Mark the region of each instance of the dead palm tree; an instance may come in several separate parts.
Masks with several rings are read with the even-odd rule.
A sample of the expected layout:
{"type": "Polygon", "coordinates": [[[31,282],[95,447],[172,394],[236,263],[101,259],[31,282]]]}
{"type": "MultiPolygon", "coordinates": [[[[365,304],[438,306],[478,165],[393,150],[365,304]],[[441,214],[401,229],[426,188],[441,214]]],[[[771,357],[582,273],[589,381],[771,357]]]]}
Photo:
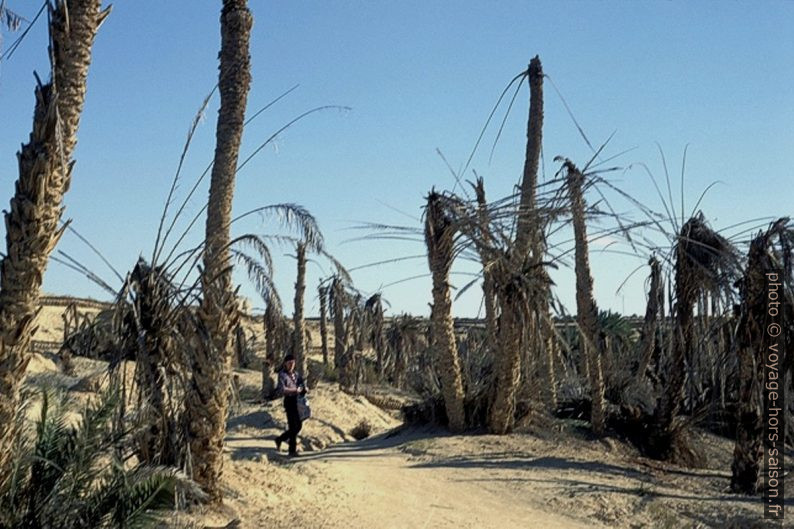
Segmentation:
{"type": "Polygon", "coordinates": [[[334,365],[341,387],[349,386],[349,375],[348,371],[349,363],[349,336],[346,319],[349,312],[349,298],[344,280],[338,276],[334,276],[331,282],[329,300],[329,304],[332,316],[334,329],[334,365]]]}
{"type": "MultiPolygon", "coordinates": [[[[510,327],[528,323],[532,318],[521,318],[522,305],[534,298],[521,291],[525,282],[518,276],[526,272],[537,273],[542,259],[542,224],[537,208],[536,192],[538,171],[542,141],[543,109],[543,72],[540,60],[538,56],[532,59],[526,72],[530,89],[530,104],[527,128],[527,139],[518,210],[516,217],[516,237],[507,254],[507,262],[500,266],[495,266],[494,271],[501,270],[502,277],[495,279],[495,287],[506,289],[496,294],[500,305],[499,334],[499,346],[495,356],[495,392],[489,420],[489,428],[492,432],[503,434],[512,430],[516,395],[518,391],[521,369],[521,327],[510,327]],[[530,262],[536,266],[529,267],[530,262]]],[[[530,310],[535,316],[539,313],[535,310],[530,310]]]]}
{"type": "Polygon", "coordinates": [[[173,400],[168,387],[169,375],[177,361],[176,349],[180,339],[178,325],[169,325],[176,312],[172,305],[176,294],[174,287],[162,269],[153,269],[141,258],[135,266],[122,291],[129,291],[133,302],[130,311],[120,303],[117,309],[125,313],[126,335],[130,348],[135,350],[137,384],[142,393],[139,406],[142,411],[141,421],[145,428],[139,441],[139,458],[146,463],[176,466],[180,463],[176,442],[178,418],[167,409],[173,400]]]}
{"type": "Polygon", "coordinates": [[[220,480],[223,464],[223,443],[228,404],[231,352],[231,332],[235,325],[236,302],[232,284],[230,250],[230,229],[233,192],[250,79],[249,39],[253,20],[245,0],[224,0],[221,15],[221,40],[219,90],[221,99],[216,132],[216,147],[211,177],[206,226],[206,243],[203,255],[204,266],[201,277],[203,295],[199,312],[203,335],[197,342],[195,350],[193,378],[186,400],[193,478],[203,487],[214,502],[221,502],[220,480]]]}
{"type": "Polygon", "coordinates": [[[36,86],[36,104],[30,141],[19,152],[19,176],[9,210],[5,215],[6,235],[6,251],[0,266],[0,472],[4,469],[9,446],[14,437],[13,419],[19,396],[19,387],[29,360],[29,345],[38,308],[39,295],[49,255],[59,240],[65,228],[59,226],[63,209],[63,198],[69,187],[74,163],[72,157],[77,140],[77,132],[86,92],[86,83],[93,42],[99,27],[110,11],[100,9],[100,0],[59,0],[50,6],[51,82],[36,86]]]}
{"type": "Polygon", "coordinates": [[[384,332],[384,314],[383,299],[381,293],[375,293],[365,302],[365,308],[367,315],[370,339],[370,343],[375,351],[376,357],[376,369],[379,376],[383,376],[384,372],[384,365],[386,352],[386,348],[384,332]]]}
{"type": "Polygon", "coordinates": [[[527,138],[524,167],[521,185],[519,208],[513,258],[517,261],[522,261],[526,259],[531,251],[536,251],[542,234],[542,227],[536,206],[536,194],[538,183],[538,171],[542,141],[543,113],[543,72],[540,58],[536,55],[530,62],[527,73],[530,90],[530,104],[527,128],[527,138]]]}
{"type": "Polygon", "coordinates": [[[576,281],[577,321],[581,336],[580,345],[583,353],[587,359],[591,397],[591,424],[595,435],[603,435],[605,426],[605,391],[602,367],[603,349],[598,326],[598,310],[593,294],[593,280],[590,269],[586,222],[585,217],[586,206],[583,191],[585,177],[571,161],[565,159],[564,167],[567,172],[568,185],[575,238],[575,265],[576,281]]]}
{"type": "Polygon", "coordinates": [[[639,364],[634,376],[635,380],[641,379],[645,376],[651,361],[655,343],[660,311],[663,309],[664,299],[664,295],[662,279],[661,265],[656,257],[651,257],[648,263],[651,268],[651,272],[649,280],[650,284],[645,314],[638,344],[636,357],[639,358],[639,364]]]}
{"type": "MultiPolygon", "coordinates": [[[[496,342],[497,330],[497,307],[493,282],[493,273],[489,261],[487,260],[488,252],[480,250],[479,255],[483,270],[483,302],[485,310],[485,319],[487,338],[486,342],[491,349],[496,342]]],[[[477,178],[474,188],[477,204],[478,219],[483,247],[491,246],[490,226],[491,222],[484,186],[483,178],[477,178]]]]}
{"type": "Polygon", "coordinates": [[[321,347],[324,366],[328,366],[329,359],[328,338],[328,325],[327,318],[328,310],[327,306],[328,300],[328,286],[321,284],[318,288],[318,294],[320,302],[320,315],[319,313],[320,323],[321,347]]]}
{"type": "Polygon", "coordinates": [[[684,446],[680,443],[682,431],[676,420],[683,398],[687,358],[694,354],[697,344],[694,328],[694,309],[699,297],[705,292],[717,293],[726,285],[731,284],[736,262],[735,251],[730,242],[709,227],[702,213],[698,213],[682,225],[675,246],[675,303],[673,307],[674,328],[668,378],[655,413],[655,428],[651,444],[655,452],[662,458],[678,458],[676,451],[684,446]]]}
{"type": "Polygon", "coordinates": [[[401,314],[393,319],[386,333],[387,355],[385,370],[388,374],[394,386],[400,389],[404,388],[406,384],[407,373],[409,364],[414,364],[413,360],[417,357],[419,352],[420,336],[422,332],[422,322],[416,317],[406,314],[401,314]]]}
{"type": "Polygon", "coordinates": [[[432,346],[438,359],[442,390],[450,431],[461,431],[465,428],[464,394],[452,315],[452,303],[450,293],[449,274],[454,259],[456,232],[454,220],[447,210],[445,197],[431,190],[427,198],[427,207],[425,213],[425,238],[428,255],[428,263],[432,275],[433,289],[433,301],[431,309],[432,346]]]}
{"type": "MultiPolygon", "coordinates": [[[[756,494],[759,490],[759,481],[763,451],[763,407],[764,366],[767,354],[776,352],[782,359],[782,350],[777,340],[772,341],[766,330],[770,320],[768,312],[768,283],[777,282],[783,308],[792,304],[790,293],[792,278],[784,263],[791,258],[791,249],[794,245],[794,231],[788,225],[788,219],[784,218],[772,224],[766,232],[758,234],[751,242],[744,276],[740,284],[741,306],[737,330],[736,345],[739,367],[739,390],[737,412],[737,428],[732,469],[731,490],[747,494],[756,494]],[[779,241],[780,251],[775,251],[775,238],[779,241]]],[[[785,381],[785,375],[781,375],[781,386],[785,381]]]]}

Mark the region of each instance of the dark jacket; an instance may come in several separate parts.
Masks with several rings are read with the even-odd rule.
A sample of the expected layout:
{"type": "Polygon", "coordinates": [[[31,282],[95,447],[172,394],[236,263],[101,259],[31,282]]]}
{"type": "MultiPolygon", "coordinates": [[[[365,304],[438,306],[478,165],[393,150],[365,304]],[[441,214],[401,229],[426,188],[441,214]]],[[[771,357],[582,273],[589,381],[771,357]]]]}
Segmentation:
{"type": "MultiPolygon", "coordinates": [[[[278,377],[277,394],[284,395],[284,402],[285,406],[293,403],[297,403],[297,394],[291,392],[302,387],[305,388],[303,379],[296,371],[291,376],[283,367],[278,373],[278,377]],[[285,393],[285,389],[290,391],[290,393],[285,393]]],[[[302,394],[306,393],[304,389],[301,393],[302,394]]]]}

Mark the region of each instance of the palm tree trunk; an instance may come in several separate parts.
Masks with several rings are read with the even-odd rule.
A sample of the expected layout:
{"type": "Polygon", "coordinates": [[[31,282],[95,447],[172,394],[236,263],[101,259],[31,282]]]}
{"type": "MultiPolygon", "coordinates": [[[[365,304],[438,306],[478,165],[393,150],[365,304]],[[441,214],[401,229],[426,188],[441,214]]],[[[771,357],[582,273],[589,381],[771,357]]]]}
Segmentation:
{"type": "Polygon", "coordinates": [[[536,246],[541,227],[536,206],[536,193],[540,155],[542,142],[543,108],[543,72],[540,60],[537,55],[530,62],[528,69],[528,75],[530,91],[530,105],[527,129],[527,139],[525,155],[525,161],[522,178],[519,210],[517,222],[516,239],[514,245],[514,258],[519,265],[523,264],[532,249],[536,246]]]}
{"type": "Polygon", "coordinates": [[[524,274],[530,250],[536,248],[541,228],[536,205],[537,180],[542,140],[543,108],[543,74],[540,59],[536,56],[530,62],[528,69],[530,92],[530,104],[527,128],[527,139],[515,240],[510,250],[508,267],[504,278],[499,278],[498,283],[507,291],[497,291],[496,298],[500,305],[499,328],[499,347],[495,355],[495,392],[489,421],[491,432],[506,433],[512,428],[515,402],[521,371],[521,328],[504,328],[512,324],[520,325],[522,318],[517,314],[504,314],[509,311],[518,309],[517,301],[525,296],[514,291],[516,284],[508,278],[524,274]]]}
{"type": "Polygon", "coordinates": [[[268,303],[264,313],[263,324],[265,333],[266,351],[266,358],[269,363],[274,366],[277,361],[278,333],[276,318],[278,318],[273,303],[269,302],[268,303]]]}
{"type": "Polygon", "coordinates": [[[321,286],[318,290],[320,301],[320,327],[321,343],[323,362],[324,366],[328,366],[329,360],[328,338],[327,317],[327,302],[328,288],[321,286]]]}
{"type": "Polygon", "coordinates": [[[432,191],[427,199],[427,209],[425,215],[425,238],[428,254],[428,261],[433,283],[433,302],[431,310],[431,319],[433,343],[438,360],[444,400],[450,431],[461,432],[465,428],[464,395],[453,321],[451,312],[452,306],[450,293],[449,274],[453,259],[455,229],[447,212],[441,196],[432,191]]]}
{"type": "Polygon", "coordinates": [[[383,376],[386,350],[385,352],[384,323],[384,314],[382,306],[379,303],[373,324],[373,344],[376,354],[376,369],[379,376],[383,376]]]}
{"type": "Polygon", "coordinates": [[[636,383],[645,376],[653,354],[660,307],[663,303],[663,290],[661,280],[661,265],[655,257],[651,257],[649,264],[651,268],[649,294],[640,340],[638,346],[638,357],[640,361],[634,377],[636,383]]]}
{"type": "Polygon", "coordinates": [[[491,246],[490,227],[490,216],[487,209],[487,203],[483,178],[476,178],[475,191],[478,208],[478,221],[480,228],[482,249],[479,251],[481,263],[483,267],[483,287],[486,333],[486,344],[491,349],[497,342],[497,311],[494,287],[493,273],[486,249],[491,246]]]}
{"type": "Polygon", "coordinates": [[[692,351],[695,341],[693,323],[693,311],[700,287],[698,283],[699,272],[689,253],[699,244],[691,238],[691,232],[694,226],[692,218],[682,228],[676,248],[675,281],[676,299],[674,310],[674,321],[672,351],[669,377],[656,411],[656,423],[659,429],[660,438],[659,445],[670,445],[669,438],[673,431],[673,421],[680,408],[683,395],[685,376],[685,360],[687,351],[692,351]]]}
{"type": "Polygon", "coordinates": [[[299,243],[297,246],[297,275],[295,288],[292,343],[298,371],[305,377],[308,374],[307,367],[308,362],[306,348],[306,329],[304,315],[304,301],[306,278],[306,243],[299,243]]]}
{"type": "Polygon", "coordinates": [[[498,349],[499,353],[494,360],[494,367],[496,378],[495,392],[489,415],[488,426],[491,433],[502,435],[508,433],[513,430],[516,398],[521,371],[520,357],[521,353],[521,332],[523,320],[520,315],[524,312],[521,307],[522,293],[512,283],[507,285],[498,285],[499,304],[501,309],[499,319],[498,349]]]}
{"type": "Polygon", "coordinates": [[[186,398],[193,477],[208,493],[212,501],[220,502],[222,498],[220,486],[223,458],[222,451],[229,397],[231,346],[230,333],[236,323],[236,301],[232,286],[231,265],[229,251],[231,213],[236,171],[250,80],[249,42],[252,19],[246,0],[224,0],[221,15],[221,33],[220,72],[219,85],[221,101],[216,132],[216,147],[210,185],[202,282],[203,296],[199,312],[199,318],[205,335],[194,352],[193,380],[186,398]]]}
{"type": "Polygon", "coordinates": [[[334,334],[334,364],[341,387],[349,385],[348,374],[348,341],[347,332],[345,324],[345,307],[347,303],[344,286],[339,278],[335,278],[332,283],[331,292],[331,309],[333,314],[334,334]]]}
{"type": "Polygon", "coordinates": [[[545,370],[547,379],[544,385],[544,397],[547,409],[550,413],[554,414],[558,408],[557,385],[557,379],[554,360],[557,350],[558,344],[555,331],[553,318],[549,304],[550,292],[548,280],[544,280],[545,288],[542,289],[541,299],[537,300],[540,306],[538,311],[539,323],[539,344],[541,348],[540,357],[542,366],[545,370]]]}
{"type": "Polygon", "coordinates": [[[767,256],[768,242],[766,235],[759,235],[751,243],[745,275],[741,285],[742,300],[740,321],[738,325],[737,349],[739,369],[739,391],[737,409],[737,428],[732,467],[731,490],[752,495],[759,491],[759,479],[763,454],[763,443],[762,391],[764,371],[764,354],[768,346],[768,338],[764,328],[767,317],[766,294],[766,272],[771,272],[767,256]]]}
{"type": "Polygon", "coordinates": [[[603,435],[605,426],[605,392],[601,362],[603,344],[598,335],[598,315],[596,303],[593,296],[593,281],[590,269],[585,214],[585,205],[582,188],[585,176],[568,160],[565,164],[567,170],[575,239],[575,259],[577,314],[577,320],[581,337],[580,344],[588,361],[591,391],[591,424],[595,435],[603,435]]]}
{"type": "Polygon", "coordinates": [[[376,354],[376,370],[379,376],[383,376],[384,370],[385,350],[384,327],[384,313],[381,295],[377,292],[367,300],[366,305],[368,320],[368,328],[370,335],[370,342],[376,354]]]}
{"type": "Polygon", "coordinates": [[[163,328],[165,322],[168,318],[170,285],[160,269],[152,269],[141,257],[133,270],[131,276],[131,289],[134,294],[135,318],[136,371],[135,376],[140,389],[142,401],[139,407],[142,413],[141,420],[146,426],[139,443],[139,458],[147,463],[165,465],[177,465],[178,449],[170,442],[174,437],[176,420],[168,410],[167,368],[173,352],[168,330],[163,328]]]}
{"type": "Polygon", "coordinates": [[[6,252],[0,264],[0,474],[5,467],[8,448],[16,435],[13,418],[18,404],[20,385],[30,358],[29,344],[33,333],[33,322],[37,314],[40,291],[49,256],[65,229],[59,226],[63,210],[63,198],[69,187],[73,165],[72,156],[77,140],[77,132],[86,92],[86,82],[94,38],[109,10],[100,11],[100,0],[58,0],[50,14],[52,82],[35,87],[36,104],[30,141],[18,152],[19,176],[9,210],[5,214],[6,236],[6,252]]]}

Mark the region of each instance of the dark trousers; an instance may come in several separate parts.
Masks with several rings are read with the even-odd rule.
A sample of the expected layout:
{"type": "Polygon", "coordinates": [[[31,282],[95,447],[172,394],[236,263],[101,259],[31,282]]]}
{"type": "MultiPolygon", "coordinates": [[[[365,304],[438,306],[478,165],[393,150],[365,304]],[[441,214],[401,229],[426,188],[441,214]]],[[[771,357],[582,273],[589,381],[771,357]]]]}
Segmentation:
{"type": "Polygon", "coordinates": [[[299,416],[296,396],[289,396],[284,398],[284,407],[286,412],[288,424],[288,429],[281,434],[278,438],[279,442],[289,441],[289,453],[293,454],[297,452],[297,437],[302,427],[302,422],[299,416]]]}

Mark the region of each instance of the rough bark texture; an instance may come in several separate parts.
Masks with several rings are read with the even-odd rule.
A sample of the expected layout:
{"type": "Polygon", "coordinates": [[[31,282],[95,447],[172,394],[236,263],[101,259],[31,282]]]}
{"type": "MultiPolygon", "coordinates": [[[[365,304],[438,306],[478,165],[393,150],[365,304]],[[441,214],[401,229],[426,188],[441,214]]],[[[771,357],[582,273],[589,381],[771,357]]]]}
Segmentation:
{"type": "Polygon", "coordinates": [[[661,265],[655,257],[651,257],[649,264],[651,268],[650,281],[650,285],[646,310],[637,351],[637,356],[640,360],[635,376],[635,381],[641,380],[645,375],[650,364],[654,349],[656,335],[656,331],[658,326],[660,308],[663,303],[663,291],[661,279],[661,265]]]}
{"type": "Polygon", "coordinates": [[[336,277],[332,283],[331,292],[331,308],[333,316],[334,332],[334,364],[341,387],[349,386],[349,379],[348,366],[349,362],[348,347],[348,335],[345,323],[345,309],[347,302],[347,298],[343,283],[336,277]]]}
{"type": "Polygon", "coordinates": [[[485,249],[491,247],[490,228],[490,216],[488,211],[483,179],[478,177],[475,186],[475,191],[478,208],[478,222],[480,226],[481,240],[479,241],[482,247],[479,252],[481,263],[483,267],[483,288],[487,345],[489,349],[493,350],[493,346],[497,343],[497,309],[493,275],[492,264],[485,249]]]}
{"type": "MultiPolygon", "coordinates": [[[[536,247],[541,228],[536,205],[536,191],[542,139],[543,109],[543,74],[540,59],[536,56],[529,62],[528,75],[530,91],[530,104],[527,128],[527,139],[515,239],[508,256],[509,265],[503,276],[497,280],[496,297],[500,307],[499,326],[499,347],[495,355],[495,391],[489,421],[491,431],[495,433],[507,433],[513,426],[513,415],[521,370],[521,327],[505,328],[514,324],[519,325],[522,319],[519,314],[505,314],[519,309],[519,300],[525,300],[527,292],[517,292],[527,283],[513,281],[515,275],[523,274],[526,270],[531,249],[536,247]]],[[[540,256],[536,256],[539,263],[540,256]]]]}
{"type": "MultiPolygon", "coordinates": [[[[557,353],[558,344],[556,339],[553,318],[549,304],[550,295],[549,280],[546,276],[543,280],[542,294],[538,300],[539,305],[537,315],[539,319],[539,333],[540,359],[542,367],[545,371],[546,379],[543,395],[548,412],[554,414],[558,408],[557,379],[554,359],[557,353]]],[[[545,269],[543,272],[545,277],[545,269]]]]}
{"type": "Polygon", "coordinates": [[[577,320],[580,331],[580,346],[588,360],[591,395],[591,422],[594,433],[601,436],[604,432],[605,422],[605,392],[601,362],[602,353],[598,327],[598,311],[593,295],[593,281],[589,264],[589,256],[585,215],[585,205],[582,188],[585,176],[570,162],[566,162],[574,231],[577,314],[577,320]]]}
{"type": "Polygon", "coordinates": [[[497,289],[501,311],[499,318],[498,354],[495,358],[494,367],[496,378],[496,384],[494,397],[489,414],[488,425],[490,433],[503,435],[513,430],[516,398],[521,371],[520,356],[521,334],[522,322],[521,293],[511,284],[505,285],[498,285],[497,289]]]}
{"type": "Polygon", "coordinates": [[[764,355],[768,340],[765,332],[767,311],[766,272],[772,272],[767,255],[767,237],[760,235],[751,242],[745,276],[741,285],[741,293],[742,301],[740,319],[738,326],[737,348],[739,371],[739,395],[737,407],[737,430],[732,467],[731,490],[751,495],[759,492],[759,480],[763,454],[763,410],[762,391],[764,372],[764,355]]]}
{"type": "Polygon", "coordinates": [[[37,313],[40,290],[49,256],[64,230],[59,225],[63,210],[63,198],[69,187],[73,165],[72,156],[77,140],[77,131],[85,97],[88,70],[91,60],[91,49],[98,27],[109,11],[100,11],[100,0],[56,1],[50,15],[52,82],[36,87],[33,126],[29,141],[18,154],[19,176],[9,210],[5,214],[6,236],[6,254],[0,265],[0,473],[5,467],[8,448],[14,437],[13,419],[18,403],[20,385],[30,358],[29,343],[34,331],[33,322],[37,313]]]}
{"type": "Polygon", "coordinates": [[[169,318],[170,285],[159,269],[153,269],[140,258],[131,275],[131,289],[134,294],[135,316],[136,372],[136,379],[142,392],[142,401],[140,407],[143,422],[146,426],[139,443],[139,458],[148,463],[175,466],[179,464],[176,442],[176,419],[168,410],[169,399],[166,374],[169,364],[173,361],[174,345],[168,329],[164,327],[164,322],[169,318]]]}
{"type": "Polygon", "coordinates": [[[329,362],[328,336],[327,307],[328,288],[320,286],[318,290],[320,301],[320,325],[321,345],[323,361],[324,366],[328,366],[329,362]]]}
{"type": "Polygon", "coordinates": [[[250,79],[249,39],[253,20],[245,0],[224,0],[221,15],[221,43],[219,88],[221,101],[216,132],[216,146],[210,186],[206,230],[206,243],[202,276],[203,297],[199,311],[203,334],[194,345],[193,379],[186,398],[192,467],[192,476],[208,493],[212,501],[220,502],[222,498],[220,486],[223,458],[222,450],[229,396],[231,349],[230,333],[236,324],[236,302],[232,286],[231,263],[229,258],[230,226],[235,177],[250,79]]]}
{"type": "Polygon", "coordinates": [[[266,359],[262,361],[262,398],[265,400],[272,400],[275,396],[275,392],[277,387],[277,383],[275,370],[275,366],[266,359]]]}
{"type": "Polygon", "coordinates": [[[427,200],[427,209],[425,215],[425,238],[428,254],[428,262],[432,277],[433,286],[432,290],[433,302],[431,309],[431,319],[433,344],[438,361],[442,388],[442,393],[451,431],[458,432],[465,428],[464,397],[460,367],[451,311],[452,305],[450,293],[449,274],[453,259],[455,229],[439,194],[431,192],[427,200]]]}
{"type": "Polygon", "coordinates": [[[304,315],[304,303],[306,279],[306,246],[304,242],[297,245],[297,272],[295,288],[292,343],[292,351],[296,359],[296,368],[301,375],[306,377],[308,373],[308,364],[306,348],[306,329],[304,315]]]}
{"type": "Polygon", "coordinates": [[[381,294],[375,294],[367,300],[366,306],[369,320],[370,342],[376,354],[376,369],[379,376],[383,376],[386,350],[384,331],[384,313],[381,294]]]}
{"type": "Polygon", "coordinates": [[[517,223],[516,238],[513,249],[514,253],[514,259],[518,262],[522,262],[526,259],[536,240],[540,226],[539,220],[536,208],[536,192],[538,176],[538,171],[542,141],[543,109],[543,72],[540,60],[537,55],[530,62],[528,69],[528,76],[530,91],[530,105],[527,129],[527,139],[525,155],[525,161],[521,185],[520,208],[517,223]]]}
{"type": "Polygon", "coordinates": [[[268,303],[264,313],[263,324],[265,333],[266,351],[266,359],[271,365],[275,365],[277,363],[278,349],[278,318],[281,317],[277,313],[273,303],[268,303]]]}
{"type": "MultiPolygon", "coordinates": [[[[667,437],[672,431],[674,418],[678,413],[683,396],[685,377],[685,360],[687,352],[692,352],[694,344],[693,312],[699,289],[698,280],[700,273],[690,254],[697,242],[693,240],[691,232],[694,225],[691,219],[681,229],[676,248],[675,281],[676,300],[674,310],[673,342],[669,378],[656,412],[656,420],[660,436],[667,437]]],[[[663,438],[659,444],[670,444],[663,438]]]]}

